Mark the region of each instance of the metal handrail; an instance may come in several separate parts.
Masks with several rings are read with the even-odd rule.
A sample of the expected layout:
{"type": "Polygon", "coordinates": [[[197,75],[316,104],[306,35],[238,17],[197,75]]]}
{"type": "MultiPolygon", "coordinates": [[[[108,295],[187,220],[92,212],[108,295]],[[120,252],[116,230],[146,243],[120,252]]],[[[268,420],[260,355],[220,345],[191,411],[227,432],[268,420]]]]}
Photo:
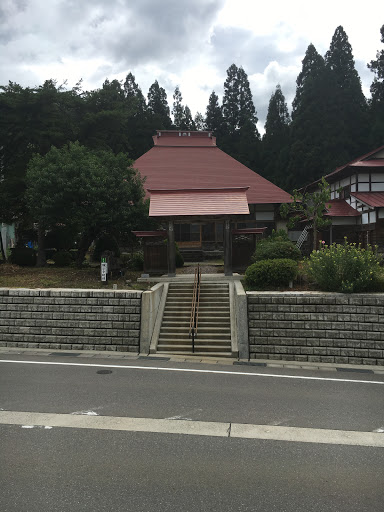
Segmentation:
{"type": "Polygon", "coordinates": [[[191,309],[190,322],[189,335],[192,339],[192,353],[194,353],[195,343],[195,338],[197,334],[198,326],[199,307],[200,295],[201,271],[199,263],[195,271],[193,293],[191,309]]]}

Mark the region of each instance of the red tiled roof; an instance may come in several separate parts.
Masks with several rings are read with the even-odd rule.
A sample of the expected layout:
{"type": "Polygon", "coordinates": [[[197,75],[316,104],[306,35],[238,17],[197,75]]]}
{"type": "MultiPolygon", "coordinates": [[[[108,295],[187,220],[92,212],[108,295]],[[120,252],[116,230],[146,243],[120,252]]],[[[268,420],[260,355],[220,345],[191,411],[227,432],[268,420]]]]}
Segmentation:
{"type": "Polygon", "coordinates": [[[203,189],[165,190],[157,190],[149,189],[150,195],[150,204],[149,217],[180,216],[190,216],[229,215],[233,214],[242,215],[248,215],[249,211],[246,194],[247,188],[244,187],[240,188],[203,189]]]}
{"type": "MultiPolygon", "coordinates": [[[[145,189],[183,189],[228,187],[249,187],[247,198],[249,204],[260,204],[292,202],[291,196],[286,192],[251,170],[222,151],[217,146],[205,147],[178,147],[156,146],[136,160],[134,166],[146,180],[144,184],[145,189]]],[[[192,137],[178,137],[182,139],[192,139],[192,137]]]]}
{"type": "Polygon", "coordinates": [[[331,217],[344,217],[359,216],[362,214],[352,207],[343,199],[334,199],[327,202],[326,208],[327,206],[327,211],[324,215],[331,217]]]}
{"type": "MultiPolygon", "coordinates": [[[[329,182],[333,182],[328,179],[338,174],[349,167],[384,167],[384,158],[372,159],[369,158],[380,151],[384,150],[384,145],[383,145],[368,153],[362,156],[358,157],[343,165],[337,168],[329,174],[325,175],[325,179],[329,182]]],[[[320,182],[321,178],[317,180],[300,189],[301,190],[308,188],[312,188],[320,182]]]]}
{"type": "Polygon", "coordinates": [[[360,201],[361,201],[369,206],[374,207],[384,207],[384,192],[354,192],[350,194],[360,201]]]}

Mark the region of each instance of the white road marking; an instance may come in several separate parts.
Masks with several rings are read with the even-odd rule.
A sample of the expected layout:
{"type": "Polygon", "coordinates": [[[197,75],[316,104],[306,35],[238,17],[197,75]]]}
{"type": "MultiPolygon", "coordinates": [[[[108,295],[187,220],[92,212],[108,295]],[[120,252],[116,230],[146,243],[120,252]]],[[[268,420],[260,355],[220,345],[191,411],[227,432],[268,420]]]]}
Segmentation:
{"type": "Polygon", "coordinates": [[[97,415],[99,414],[92,410],[87,410],[89,411],[78,411],[70,413],[73,415],[82,415],[95,416],[99,416],[97,415]]]}
{"type": "Polygon", "coordinates": [[[288,379],[307,380],[324,381],[341,382],[384,385],[384,381],[378,381],[350,379],[334,378],[318,377],[304,376],[286,375],[259,373],[235,371],[214,370],[181,368],[163,367],[138,366],[132,365],[91,364],[87,363],[52,362],[48,361],[28,361],[6,360],[0,360],[0,363],[31,364],[50,365],[88,367],[103,368],[130,369],[143,370],[150,370],[170,372],[200,373],[213,374],[218,374],[240,376],[253,376],[288,379]]]}
{"type": "Polygon", "coordinates": [[[212,422],[143,418],[100,416],[79,416],[68,414],[38,413],[33,412],[1,411],[0,416],[0,424],[15,425],[22,425],[22,428],[45,427],[59,427],[119,431],[142,432],[222,437],[244,439],[256,439],[295,442],[340,445],[380,447],[384,449],[384,437],[376,432],[367,432],[304,428],[298,427],[287,427],[268,425],[259,425],[217,422],[212,422]]]}

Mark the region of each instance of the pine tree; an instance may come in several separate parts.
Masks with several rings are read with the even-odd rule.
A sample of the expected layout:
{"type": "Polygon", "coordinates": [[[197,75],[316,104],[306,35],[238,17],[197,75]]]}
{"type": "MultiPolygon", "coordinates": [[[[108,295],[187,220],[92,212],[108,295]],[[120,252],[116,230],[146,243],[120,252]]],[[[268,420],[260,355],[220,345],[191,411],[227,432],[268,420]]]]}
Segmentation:
{"type": "Polygon", "coordinates": [[[284,95],[279,84],[270,99],[265,126],[265,133],[262,140],[263,166],[263,170],[266,177],[279,185],[284,184],[289,158],[289,147],[290,137],[289,130],[291,121],[284,95]]]}
{"type": "Polygon", "coordinates": [[[167,95],[165,89],[159,86],[157,79],[149,88],[148,97],[148,109],[151,114],[155,117],[157,123],[159,123],[156,129],[170,129],[172,122],[170,118],[170,111],[167,100],[167,95]]]}
{"type": "MultiPolygon", "coordinates": [[[[370,88],[372,96],[370,104],[371,124],[372,128],[371,133],[371,143],[374,148],[383,144],[384,144],[384,49],[376,52],[376,60],[372,60],[368,65],[368,68],[373,72],[375,76],[370,88]]],[[[380,28],[381,38],[381,42],[384,43],[384,25],[380,28]]]]}
{"type": "Polygon", "coordinates": [[[350,160],[368,150],[367,136],[368,130],[367,103],[362,90],[360,78],[356,70],[351,46],[348,40],[348,37],[342,26],[336,28],[331,42],[329,51],[325,54],[325,63],[332,76],[334,88],[333,96],[335,109],[334,112],[339,118],[343,126],[343,136],[340,145],[343,144],[347,159],[350,160]]]}

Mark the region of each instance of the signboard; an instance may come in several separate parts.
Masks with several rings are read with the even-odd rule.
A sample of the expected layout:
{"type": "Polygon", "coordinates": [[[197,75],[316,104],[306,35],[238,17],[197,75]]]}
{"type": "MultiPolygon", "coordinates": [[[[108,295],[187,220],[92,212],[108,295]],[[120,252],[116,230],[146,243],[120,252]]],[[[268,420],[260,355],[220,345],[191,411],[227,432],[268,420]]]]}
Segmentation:
{"type": "Polygon", "coordinates": [[[107,281],[108,267],[108,263],[106,262],[106,258],[102,258],[101,265],[101,280],[102,282],[106,282],[107,281]]]}

